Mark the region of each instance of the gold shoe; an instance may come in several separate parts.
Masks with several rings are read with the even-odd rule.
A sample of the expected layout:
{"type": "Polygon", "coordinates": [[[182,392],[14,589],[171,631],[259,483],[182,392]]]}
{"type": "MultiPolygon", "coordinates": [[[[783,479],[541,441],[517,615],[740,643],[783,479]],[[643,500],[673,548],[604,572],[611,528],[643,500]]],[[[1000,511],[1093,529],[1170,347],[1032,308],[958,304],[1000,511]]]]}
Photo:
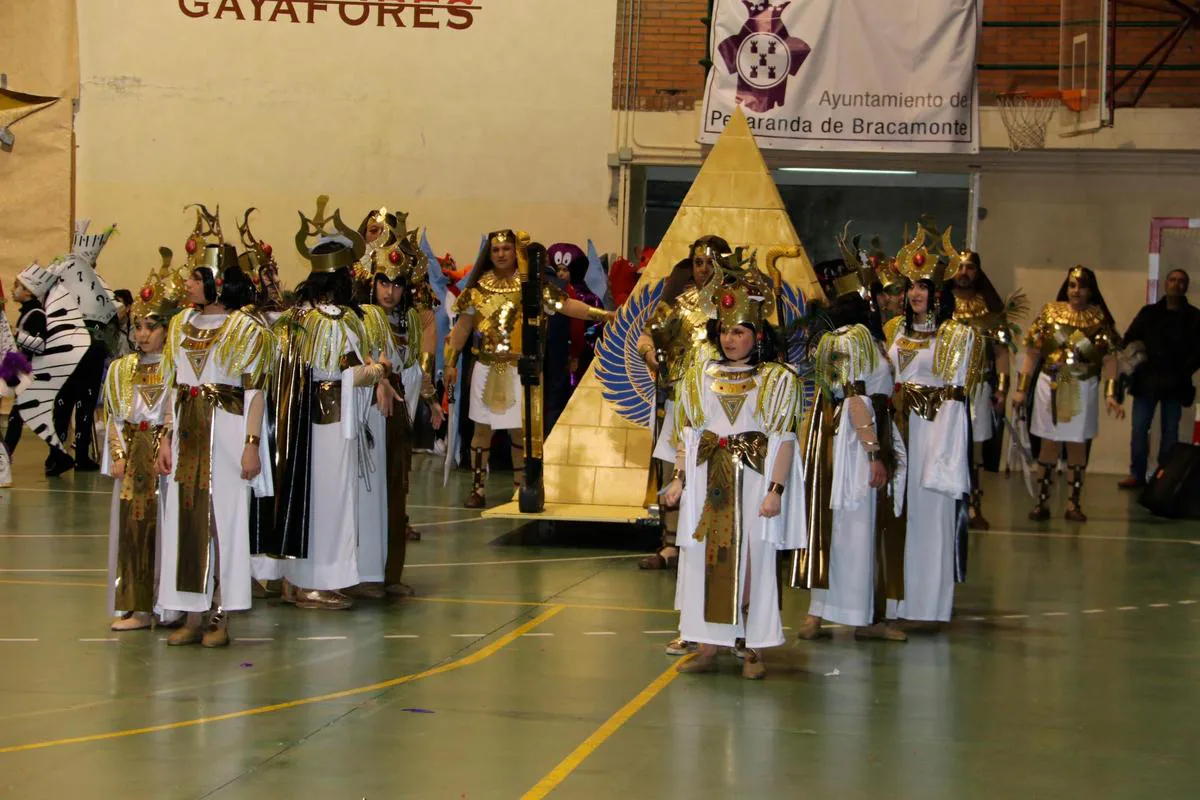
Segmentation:
{"type": "Polygon", "coordinates": [[[210,613],[207,629],[202,636],[201,643],[203,647],[210,648],[224,647],[230,644],[226,612],[219,608],[210,613]]]}
{"type": "Polygon", "coordinates": [[[153,627],[153,616],[148,612],[134,612],[129,615],[114,619],[110,627],[114,631],[129,631],[146,629],[153,627]]]}
{"type": "Polygon", "coordinates": [[[694,674],[716,672],[718,668],[717,659],[717,653],[709,654],[699,654],[693,657],[683,660],[676,668],[677,672],[683,674],[694,674]]]}
{"type": "Polygon", "coordinates": [[[199,627],[181,627],[168,636],[167,641],[167,646],[183,646],[201,643],[203,635],[199,627]]]}
{"type": "Polygon", "coordinates": [[[297,588],[295,605],[299,608],[321,610],[344,610],[353,607],[354,603],[352,599],[341,592],[322,590],[305,590],[297,588]]]}
{"type": "Polygon", "coordinates": [[[764,678],[766,673],[766,669],[761,654],[758,650],[747,648],[745,651],[745,658],[743,662],[742,674],[743,678],[751,680],[760,680],[764,678]]]}

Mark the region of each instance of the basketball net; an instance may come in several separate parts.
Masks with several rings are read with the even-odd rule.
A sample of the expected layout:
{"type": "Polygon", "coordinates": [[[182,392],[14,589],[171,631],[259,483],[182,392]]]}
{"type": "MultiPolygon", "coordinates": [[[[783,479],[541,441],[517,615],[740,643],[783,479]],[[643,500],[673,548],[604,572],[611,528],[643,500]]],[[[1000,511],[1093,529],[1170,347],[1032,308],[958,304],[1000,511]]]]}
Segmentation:
{"type": "Polygon", "coordinates": [[[1017,92],[998,94],[997,100],[1010,142],[1010,148],[1013,152],[1031,149],[1044,149],[1047,126],[1061,104],[1060,93],[1054,89],[1038,92],[1017,92]]]}

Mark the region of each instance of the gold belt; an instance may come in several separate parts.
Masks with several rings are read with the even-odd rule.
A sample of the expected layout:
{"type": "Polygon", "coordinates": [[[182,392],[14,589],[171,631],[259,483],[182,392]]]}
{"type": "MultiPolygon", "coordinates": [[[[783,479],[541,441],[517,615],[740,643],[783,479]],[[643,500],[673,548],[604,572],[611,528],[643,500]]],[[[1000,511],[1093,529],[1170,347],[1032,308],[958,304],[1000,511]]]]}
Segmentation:
{"type": "Polygon", "coordinates": [[[177,401],[181,404],[187,402],[196,401],[213,408],[218,408],[231,414],[240,415],[244,413],[244,388],[225,384],[203,384],[198,386],[180,385],[177,391],[177,401]]]}
{"type": "Polygon", "coordinates": [[[313,423],[319,425],[334,424],[341,422],[342,404],[342,382],[338,380],[324,380],[315,382],[313,423]]]}
{"type": "Polygon", "coordinates": [[[520,354],[516,353],[490,353],[481,351],[477,348],[473,348],[472,353],[479,362],[486,365],[491,366],[499,364],[516,364],[521,358],[520,354]]]}
{"type": "Polygon", "coordinates": [[[906,419],[911,412],[928,421],[933,421],[941,404],[946,401],[965,401],[966,393],[964,388],[958,386],[934,387],[911,383],[902,383],[896,394],[896,416],[906,419]]]}

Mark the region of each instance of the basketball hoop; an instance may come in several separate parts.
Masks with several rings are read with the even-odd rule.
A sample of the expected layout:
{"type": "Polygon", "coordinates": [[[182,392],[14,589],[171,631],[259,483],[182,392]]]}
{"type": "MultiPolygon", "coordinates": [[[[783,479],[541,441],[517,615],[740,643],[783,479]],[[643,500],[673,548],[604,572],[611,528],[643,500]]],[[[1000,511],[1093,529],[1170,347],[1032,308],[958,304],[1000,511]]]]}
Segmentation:
{"type": "Polygon", "coordinates": [[[1025,92],[1010,92],[997,95],[997,102],[1000,108],[1002,118],[1010,139],[1010,149],[1015,152],[1030,149],[1041,149],[1045,147],[1046,129],[1055,112],[1063,102],[1063,93],[1055,89],[1048,89],[1025,92]]]}

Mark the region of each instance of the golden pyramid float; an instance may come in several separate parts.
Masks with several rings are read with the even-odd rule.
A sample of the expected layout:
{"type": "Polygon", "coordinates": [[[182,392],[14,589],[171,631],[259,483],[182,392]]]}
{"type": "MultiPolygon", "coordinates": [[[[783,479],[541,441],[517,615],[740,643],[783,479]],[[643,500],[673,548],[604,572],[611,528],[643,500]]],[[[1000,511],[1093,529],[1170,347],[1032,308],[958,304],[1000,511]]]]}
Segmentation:
{"type": "MultiPolygon", "coordinates": [[[[645,503],[651,448],[651,430],[626,418],[616,404],[605,397],[605,389],[596,373],[600,358],[594,360],[544,444],[545,511],[535,514],[520,513],[516,501],[483,511],[483,517],[626,523],[642,523],[650,518],[645,503]]],[[[824,296],[743,113],[738,109],[705,161],[678,212],[626,304],[648,295],[645,290],[665,278],[675,263],[686,257],[691,243],[703,235],[718,234],[735,247],[744,246],[764,254],[774,246],[798,247],[800,255],[777,262],[784,281],[809,299],[824,296]]]]}

